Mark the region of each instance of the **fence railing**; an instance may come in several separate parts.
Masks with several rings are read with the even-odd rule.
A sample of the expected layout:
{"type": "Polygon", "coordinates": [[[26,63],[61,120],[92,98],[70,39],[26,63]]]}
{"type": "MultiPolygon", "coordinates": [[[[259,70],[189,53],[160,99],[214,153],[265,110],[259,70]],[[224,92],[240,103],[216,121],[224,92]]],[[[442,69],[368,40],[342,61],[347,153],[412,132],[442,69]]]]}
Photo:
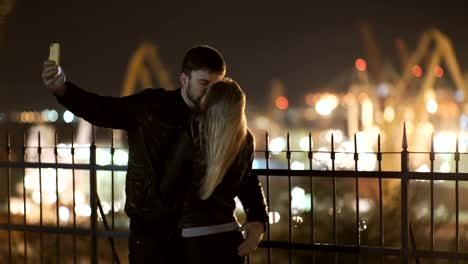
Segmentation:
{"type": "MultiPolygon", "coordinates": [[[[311,134],[309,134],[309,151],[292,150],[288,133],[285,150],[269,150],[270,140],[265,134],[265,150],[256,151],[256,163],[252,172],[261,179],[269,207],[270,223],[258,250],[248,258],[250,263],[403,263],[431,261],[468,261],[468,255],[468,205],[460,199],[467,190],[468,173],[461,170],[464,153],[458,151],[458,142],[454,153],[435,152],[433,144],[429,152],[409,152],[404,129],[401,152],[381,152],[380,135],[377,144],[377,152],[359,152],[355,135],[353,151],[335,150],[335,142],[332,134],[329,151],[313,150],[311,134]],[[429,165],[426,170],[411,170],[411,158],[417,155],[426,155],[429,165]],[[387,171],[382,169],[388,155],[393,162],[399,162],[400,169],[387,171]],[[449,162],[454,163],[453,169],[436,172],[435,165],[449,162]],[[361,162],[370,157],[366,164],[375,164],[371,169],[360,170],[361,162]],[[443,156],[445,160],[438,160],[437,155],[443,156]]],[[[103,259],[107,262],[118,263],[127,261],[128,220],[123,212],[125,163],[115,157],[126,154],[114,146],[113,135],[110,146],[104,147],[97,146],[94,137],[89,145],[77,147],[71,134],[70,145],[58,144],[57,134],[51,148],[41,142],[43,136],[38,132],[36,146],[26,146],[26,136],[22,147],[11,146],[10,135],[6,136],[0,163],[0,238],[0,263],[77,263],[81,261],[96,263],[103,259]]],[[[240,205],[236,213],[241,221],[244,214],[240,205]]]]}

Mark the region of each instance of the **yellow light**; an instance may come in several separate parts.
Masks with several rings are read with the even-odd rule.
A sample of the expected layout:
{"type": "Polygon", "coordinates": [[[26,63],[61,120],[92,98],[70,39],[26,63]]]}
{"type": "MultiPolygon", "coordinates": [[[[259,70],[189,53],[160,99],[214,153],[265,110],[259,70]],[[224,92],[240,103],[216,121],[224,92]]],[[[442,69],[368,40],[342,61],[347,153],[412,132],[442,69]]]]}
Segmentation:
{"type": "Polygon", "coordinates": [[[434,138],[434,148],[436,152],[452,152],[455,150],[456,144],[457,135],[453,132],[449,131],[444,131],[436,134],[434,138]]]}
{"type": "Polygon", "coordinates": [[[364,128],[367,128],[372,126],[373,122],[373,115],[374,111],[373,110],[373,106],[372,102],[369,98],[365,98],[362,102],[362,123],[364,128]]]}
{"type": "MultiPolygon", "coordinates": [[[[359,206],[360,212],[366,213],[370,211],[374,205],[374,204],[373,200],[369,199],[368,199],[363,198],[359,199],[359,206]]],[[[356,209],[355,207],[354,209],[356,209]]]]}
{"type": "Polygon", "coordinates": [[[384,117],[385,121],[390,122],[392,122],[395,117],[395,111],[392,106],[389,106],[385,107],[384,113],[384,117]]]}
{"type": "Polygon", "coordinates": [[[421,128],[423,130],[425,135],[429,135],[434,132],[434,128],[432,124],[430,123],[426,123],[422,125],[421,128]]]}
{"type": "Polygon", "coordinates": [[[263,130],[267,130],[269,126],[269,120],[268,118],[263,116],[260,116],[255,119],[255,124],[257,128],[263,130]]]}

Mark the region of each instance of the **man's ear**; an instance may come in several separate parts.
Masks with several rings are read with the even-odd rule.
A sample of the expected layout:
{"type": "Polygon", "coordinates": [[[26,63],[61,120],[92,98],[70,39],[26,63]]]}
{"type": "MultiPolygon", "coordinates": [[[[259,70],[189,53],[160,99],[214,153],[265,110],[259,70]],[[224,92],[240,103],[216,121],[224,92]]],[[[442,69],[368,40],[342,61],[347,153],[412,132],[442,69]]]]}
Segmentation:
{"type": "Polygon", "coordinates": [[[189,83],[189,77],[186,73],[182,72],[180,75],[180,80],[182,87],[183,88],[188,87],[189,83]]]}

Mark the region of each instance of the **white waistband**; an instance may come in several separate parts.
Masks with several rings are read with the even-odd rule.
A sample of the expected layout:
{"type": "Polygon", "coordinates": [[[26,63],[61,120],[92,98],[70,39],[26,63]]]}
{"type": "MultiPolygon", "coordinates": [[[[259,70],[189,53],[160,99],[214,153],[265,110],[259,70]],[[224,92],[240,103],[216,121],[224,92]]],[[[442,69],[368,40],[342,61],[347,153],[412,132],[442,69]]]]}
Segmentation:
{"type": "Polygon", "coordinates": [[[194,237],[208,235],[226,232],[233,231],[239,228],[239,224],[236,222],[231,222],[229,223],[221,224],[217,225],[203,226],[192,227],[186,228],[182,228],[182,237],[194,237]]]}

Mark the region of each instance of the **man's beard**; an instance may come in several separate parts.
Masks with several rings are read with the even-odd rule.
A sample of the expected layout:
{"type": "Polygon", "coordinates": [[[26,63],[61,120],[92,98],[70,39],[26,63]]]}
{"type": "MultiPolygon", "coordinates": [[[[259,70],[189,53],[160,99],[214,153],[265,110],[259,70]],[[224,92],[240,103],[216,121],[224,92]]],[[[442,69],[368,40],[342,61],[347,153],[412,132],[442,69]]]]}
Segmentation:
{"type": "Polygon", "coordinates": [[[201,101],[203,97],[198,98],[200,99],[195,99],[191,92],[192,90],[192,88],[190,84],[189,83],[187,95],[190,101],[194,104],[195,108],[194,110],[199,111],[201,111],[201,101]]]}

